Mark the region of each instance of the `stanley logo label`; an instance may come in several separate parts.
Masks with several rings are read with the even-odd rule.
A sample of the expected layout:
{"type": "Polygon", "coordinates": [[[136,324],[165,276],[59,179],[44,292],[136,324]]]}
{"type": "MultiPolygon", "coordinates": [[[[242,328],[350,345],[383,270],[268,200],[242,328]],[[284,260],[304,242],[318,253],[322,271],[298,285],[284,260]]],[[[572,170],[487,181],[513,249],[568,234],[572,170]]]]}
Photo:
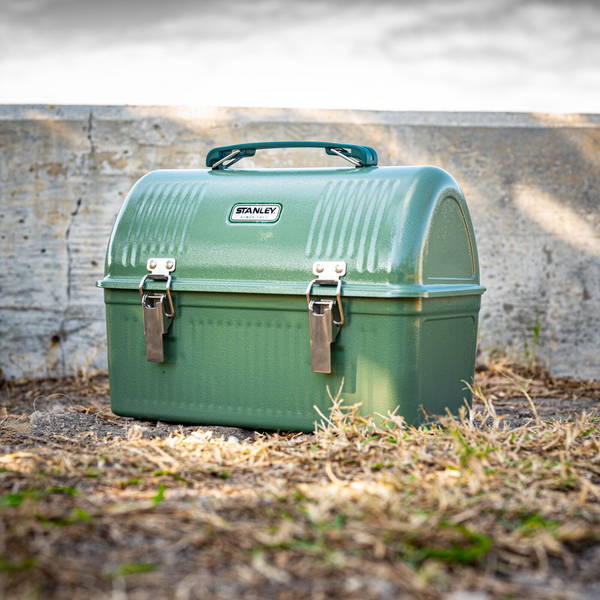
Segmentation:
{"type": "Polygon", "coordinates": [[[232,207],[229,217],[230,222],[239,223],[272,223],[278,221],[282,207],[280,204],[237,204],[232,207]]]}

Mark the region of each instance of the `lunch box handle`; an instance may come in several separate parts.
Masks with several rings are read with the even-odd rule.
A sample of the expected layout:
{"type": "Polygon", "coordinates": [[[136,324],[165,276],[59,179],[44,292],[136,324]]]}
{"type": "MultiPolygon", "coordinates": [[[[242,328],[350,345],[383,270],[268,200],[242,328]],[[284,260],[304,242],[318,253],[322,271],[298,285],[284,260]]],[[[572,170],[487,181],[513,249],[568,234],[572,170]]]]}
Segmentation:
{"type": "Polygon", "coordinates": [[[290,148],[324,148],[327,155],[337,155],[346,160],[356,167],[376,166],[378,161],[377,152],[372,148],[367,146],[334,142],[304,141],[277,141],[273,142],[266,142],[244,143],[218,147],[211,149],[208,153],[206,159],[206,166],[215,170],[227,168],[243,158],[255,155],[257,149],[290,148]]]}

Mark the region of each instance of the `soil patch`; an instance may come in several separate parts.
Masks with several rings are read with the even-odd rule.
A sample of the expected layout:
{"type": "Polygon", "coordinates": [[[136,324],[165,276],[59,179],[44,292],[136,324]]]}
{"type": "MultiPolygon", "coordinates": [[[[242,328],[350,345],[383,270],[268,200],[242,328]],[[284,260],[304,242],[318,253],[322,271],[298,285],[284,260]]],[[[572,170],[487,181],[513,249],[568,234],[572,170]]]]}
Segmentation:
{"type": "Polygon", "coordinates": [[[111,413],[106,376],[5,384],[0,409],[0,596],[7,598],[205,598],[448,598],[454,600],[519,597],[588,599],[600,597],[600,383],[559,378],[505,362],[481,367],[477,374],[473,409],[426,427],[412,428],[393,416],[385,424],[375,424],[335,397],[329,419],[310,434],[253,432],[239,428],[185,425],[122,418],[111,413]]]}

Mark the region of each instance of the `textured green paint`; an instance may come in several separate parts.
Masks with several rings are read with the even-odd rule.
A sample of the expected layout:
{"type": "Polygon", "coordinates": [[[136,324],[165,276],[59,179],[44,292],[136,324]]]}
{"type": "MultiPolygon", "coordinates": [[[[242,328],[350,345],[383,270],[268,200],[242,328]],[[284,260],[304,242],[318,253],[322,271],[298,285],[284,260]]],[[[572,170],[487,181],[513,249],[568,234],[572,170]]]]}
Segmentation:
{"type": "Polygon", "coordinates": [[[328,409],[327,384],[335,394],[344,377],[344,398],[347,403],[362,402],[365,413],[384,413],[395,408],[411,422],[418,421],[420,404],[434,414],[442,414],[446,406],[454,410],[470,395],[462,380],[472,381],[479,296],[420,299],[350,299],[345,301],[347,321],[334,345],[332,375],[311,373],[306,302],[302,297],[292,296],[184,292],[176,295],[177,314],[165,339],[165,363],[150,363],[145,360],[142,318],[138,293],[124,290],[106,290],[112,408],[117,414],[177,421],[226,424],[260,428],[311,430],[318,417],[312,406],[317,405],[326,414],[328,409]]]}
{"type": "MultiPolygon", "coordinates": [[[[410,423],[418,422],[421,406],[435,415],[458,408],[469,394],[464,382],[472,381],[480,294],[477,252],[468,210],[458,186],[446,172],[432,167],[363,168],[230,171],[157,171],[144,176],[131,191],[117,219],[109,245],[105,278],[98,284],[105,288],[112,407],[119,414],[178,421],[227,424],[259,428],[311,430],[317,415],[312,406],[328,411],[327,384],[334,392],[344,380],[343,397],[347,403],[361,402],[364,413],[384,413],[397,407],[410,423]],[[332,348],[334,369],[330,376],[311,372],[307,308],[304,294],[315,260],[345,260],[349,269],[342,288],[347,321],[332,348]],[[142,313],[137,287],[149,257],[176,257],[173,287],[177,314],[165,338],[165,363],[150,363],[145,360],[142,313]],[[279,203],[283,207],[277,223],[230,223],[231,206],[241,203],[279,203]]],[[[330,288],[320,288],[319,295],[331,294],[330,288]]]]}
{"type": "Polygon", "coordinates": [[[135,289],[145,271],[147,257],[172,256],[177,259],[173,290],[303,294],[315,260],[346,260],[349,272],[344,279],[344,295],[349,296],[402,297],[482,293],[479,278],[477,254],[467,207],[456,183],[445,171],[432,167],[370,167],[366,168],[228,171],[182,170],[155,171],[140,179],[129,194],[118,217],[109,244],[105,277],[100,283],[101,287],[135,289]],[[442,263],[423,265],[429,229],[437,208],[447,198],[453,198],[469,230],[455,236],[455,244],[445,245],[442,263]],[[230,223],[228,218],[233,205],[241,203],[278,203],[283,206],[278,223],[230,223]],[[465,278],[452,269],[452,255],[459,261],[472,260],[474,272],[465,278]],[[464,258],[464,246],[470,248],[470,257],[464,258]],[[439,279],[431,282],[426,281],[430,274],[439,279]]]}

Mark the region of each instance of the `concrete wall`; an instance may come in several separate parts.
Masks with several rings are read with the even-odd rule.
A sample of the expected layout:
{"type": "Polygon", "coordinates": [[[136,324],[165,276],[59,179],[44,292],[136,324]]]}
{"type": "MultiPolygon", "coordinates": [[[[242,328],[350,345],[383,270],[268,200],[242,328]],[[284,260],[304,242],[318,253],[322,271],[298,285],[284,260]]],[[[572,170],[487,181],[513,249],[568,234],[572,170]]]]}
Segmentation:
{"type": "MultiPolygon", "coordinates": [[[[481,349],[506,349],[522,358],[526,341],[531,349],[536,328],[540,330],[537,353],[555,373],[600,378],[600,115],[558,115],[479,113],[408,113],[263,109],[201,109],[158,107],[0,106],[0,292],[0,364],[6,378],[70,374],[80,369],[105,368],[104,317],[101,292],[94,285],[101,275],[106,242],[118,208],[132,183],[149,169],[201,167],[208,148],[241,140],[330,139],[369,144],[378,149],[381,164],[435,164],[448,170],[461,183],[470,205],[478,239],[483,283],[488,286],[481,314],[481,349]]],[[[261,154],[255,163],[264,166],[340,165],[338,160],[313,151],[275,151],[261,154]]]]}

